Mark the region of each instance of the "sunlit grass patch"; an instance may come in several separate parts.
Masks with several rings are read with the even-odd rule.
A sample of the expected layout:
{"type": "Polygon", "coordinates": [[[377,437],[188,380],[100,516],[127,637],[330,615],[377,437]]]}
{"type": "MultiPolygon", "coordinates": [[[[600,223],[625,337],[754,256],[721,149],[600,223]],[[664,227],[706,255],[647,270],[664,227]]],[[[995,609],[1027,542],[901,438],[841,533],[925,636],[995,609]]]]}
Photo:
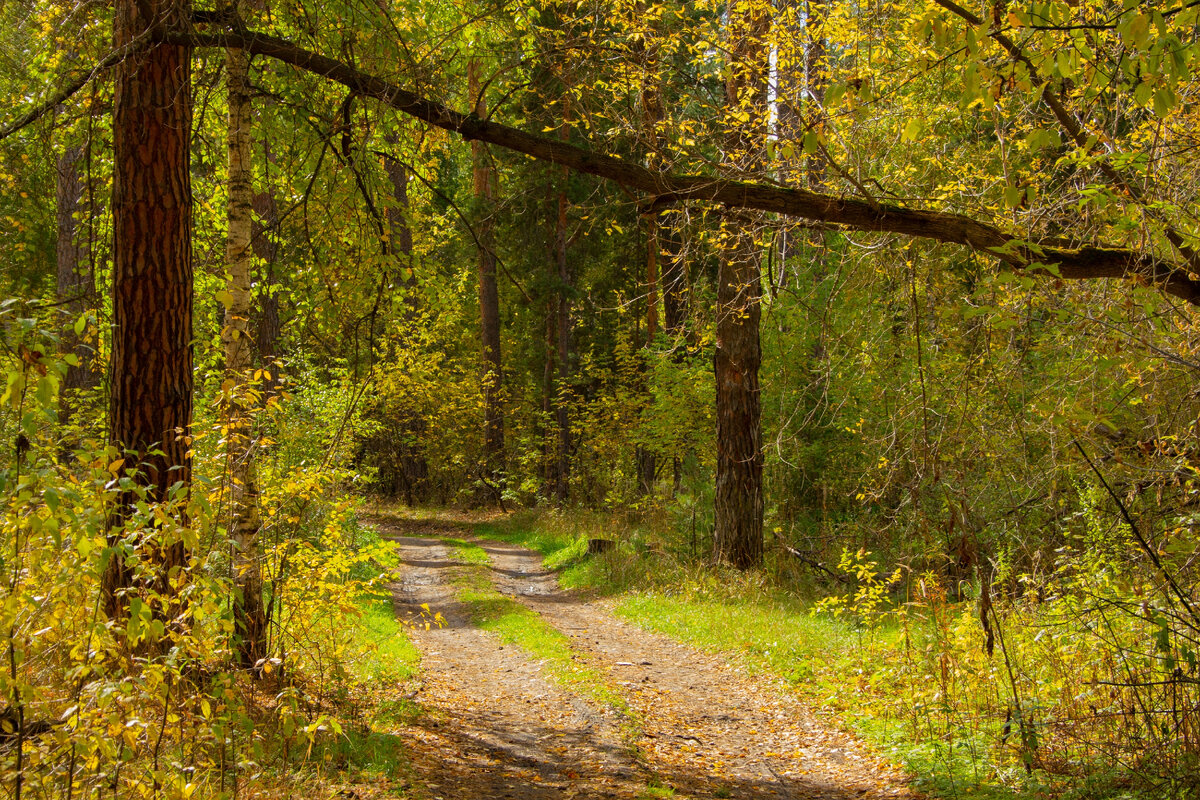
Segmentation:
{"type": "Polygon", "coordinates": [[[642,586],[661,580],[664,562],[649,557],[655,550],[655,538],[652,528],[631,525],[608,514],[582,511],[561,512],[553,511],[522,512],[503,519],[477,524],[474,531],[481,537],[517,544],[543,554],[543,566],[556,572],[560,585],[570,589],[585,589],[604,594],[615,593],[634,586],[642,586]],[[592,539],[613,540],[615,547],[602,554],[588,555],[588,542],[592,539]]]}
{"type": "Polygon", "coordinates": [[[475,543],[460,539],[445,537],[441,537],[442,541],[451,546],[454,558],[458,561],[465,564],[487,566],[490,562],[490,558],[484,549],[475,543]]]}
{"type": "Polygon", "coordinates": [[[363,599],[359,607],[362,615],[351,626],[351,637],[359,655],[352,662],[352,674],[359,680],[372,682],[407,681],[420,672],[420,652],[410,641],[401,622],[396,618],[392,598],[388,596],[374,595],[363,599]]]}

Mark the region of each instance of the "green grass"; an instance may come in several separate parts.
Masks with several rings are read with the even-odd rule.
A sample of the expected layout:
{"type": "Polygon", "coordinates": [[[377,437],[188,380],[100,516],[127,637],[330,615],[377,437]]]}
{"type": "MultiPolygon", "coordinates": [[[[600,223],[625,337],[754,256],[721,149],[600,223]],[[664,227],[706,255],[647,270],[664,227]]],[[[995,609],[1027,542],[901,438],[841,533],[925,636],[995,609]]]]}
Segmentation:
{"type": "Polygon", "coordinates": [[[618,531],[610,516],[599,514],[547,512],[543,513],[522,512],[500,521],[474,525],[474,531],[479,537],[517,544],[543,554],[543,566],[556,572],[560,585],[565,588],[587,590],[603,594],[611,594],[645,583],[650,577],[647,571],[650,562],[641,557],[644,543],[639,531],[618,531]],[[588,538],[616,538],[619,546],[602,557],[587,556],[588,538]]]}
{"type": "Polygon", "coordinates": [[[407,636],[403,626],[396,618],[391,597],[375,595],[364,599],[360,606],[361,615],[358,619],[351,634],[353,643],[361,654],[353,663],[352,675],[359,680],[376,683],[403,682],[416,676],[420,670],[420,653],[407,636]]]}
{"type": "Polygon", "coordinates": [[[830,708],[846,724],[915,776],[920,789],[946,798],[1012,798],[1020,795],[998,783],[986,756],[997,734],[986,726],[962,724],[952,739],[915,735],[926,716],[941,713],[940,709],[903,707],[900,677],[880,663],[895,662],[895,654],[904,644],[904,631],[894,622],[865,628],[853,618],[816,611],[799,593],[763,572],[744,573],[713,568],[707,564],[648,553],[644,533],[626,529],[611,517],[519,514],[501,522],[475,526],[478,535],[525,546],[542,553],[546,567],[559,570],[560,583],[614,597],[616,614],[634,623],[709,651],[740,659],[749,669],[782,677],[814,706],[830,708]],[[586,556],[586,538],[602,535],[619,541],[618,548],[601,556],[586,556]]]}
{"type": "MultiPolygon", "coordinates": [[[[544,620],[542,616],[495,589],[486,570],[486,559],[483,564],[473,561],[467,562],[456,578],[458,600],[467,607],[473,623],[481,629],[495,633],[504,642],[521,648],[542,662],[554,680],[566,688],[582,693],[626,716],[629,711],[624,699],[608,685],[603,674],[581,662],[571,645],[570,639],[544,620]]],[[[476,550],[487,558],[486,552],[472,544],[467,551],[476,550]]]]}
{"type": "Polygon", "coordinates": [[[893,690],[889,671],[876,669],[874,651],[903,648],[903,631],[894,624],[867,629],[857,629],[850,619],[812,612],[802,601],[762,590],[712,597],[713,589],[691,586],[678,596],[659,591],[637,592],[621,596],[614,609],[618,616],[708,651],[739,657],[750,669],[782,677],[813,704],[836,710],[839,719],[915,775],[918,787],[944,797],[1013,798],[1012,790],[990,784],[982,755],[990,745],[989,736],[964,728],[953,742],[942,738],[934,743],[913,737],[914,715],[901,720],[877,700],[893,690]]]}
{"type": "Polygon", "coordinates": [[[456,560],[468,565],[487,566],[490,562],[490,558],[484,549],[477,544],[460,539],[445,537],[439,537],[453,548],[453,556],[456,560]]]}

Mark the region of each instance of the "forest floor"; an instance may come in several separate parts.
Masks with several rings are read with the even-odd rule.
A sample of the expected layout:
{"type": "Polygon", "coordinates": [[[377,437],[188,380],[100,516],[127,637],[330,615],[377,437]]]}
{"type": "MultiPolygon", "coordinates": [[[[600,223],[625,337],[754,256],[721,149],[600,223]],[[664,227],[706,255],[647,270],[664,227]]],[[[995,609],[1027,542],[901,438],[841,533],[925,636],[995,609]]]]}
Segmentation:
{"type": "Polygon", "coordinates": [[[517,546],[474,538],[467,527],[446,520],[373,519],[383,536],[396,542],[403,563],[392,585],[395,609],[422,655],[422,672],[413,699],[421,709],[414,719],[389,731],[400,739],[411,765],[411,795],[434,798],[742,798],[752,800],[916,797],[901,772],[871,753],[862,743],[818,717],[782,683],[615,618],[605,601],[562,590],[538,553],[517,546]]]}

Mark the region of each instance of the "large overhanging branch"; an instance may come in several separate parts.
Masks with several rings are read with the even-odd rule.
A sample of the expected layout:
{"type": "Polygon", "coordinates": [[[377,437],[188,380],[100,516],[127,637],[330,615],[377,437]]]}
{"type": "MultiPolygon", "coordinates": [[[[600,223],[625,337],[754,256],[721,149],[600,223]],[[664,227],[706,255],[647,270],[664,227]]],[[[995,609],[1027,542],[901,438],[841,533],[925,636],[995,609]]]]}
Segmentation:
{"type": "Polygon", "coordinates": [[[1200,281],[1187,269],[1139,250],[1109,246],[1069,248],[1031,244],[1007,234],[996,227],[961,214],[921,210],[789,188],[720,178],[665,174],[607,155],[459,112],[347,64],[269,35],[248,31],[214,32],[210,33],[159,31],[154,38],[155,43],[240,49],[277,60],[345,86],[361,96],[370,97],[404,113],[470,140],[478,140],[612,181],[652,197],[657,202],[695,200],[807,219],[859,231],[892,233],[962,245],[991,254],[1015,268],[1043,265],[1047,273],[1066,279],[1128,278],[1148,283],[1191,304],[1200,306],[1200,281]]]}

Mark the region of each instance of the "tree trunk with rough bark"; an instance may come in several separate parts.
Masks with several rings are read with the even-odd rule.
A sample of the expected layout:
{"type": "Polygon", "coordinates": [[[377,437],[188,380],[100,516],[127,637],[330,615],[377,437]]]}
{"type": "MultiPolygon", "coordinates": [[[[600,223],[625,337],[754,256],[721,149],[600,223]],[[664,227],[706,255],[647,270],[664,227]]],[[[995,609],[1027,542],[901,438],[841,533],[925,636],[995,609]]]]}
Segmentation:
{"type": "MultiPolygon", "coordinates": [[[[110,441],[125,458],[120,469],[135,479],[153,502],[185,497],[191,484],[190,428],[192,413],[192,304],[191,195],[188,149],[191,129],[190,46],[161,43],[121,62],[116,68],[113,122],[113,332],[110,410],[110,441]]],[[[171,621],[175,612],[168,598],[175,596],[187,556],[184,544],[169,527],[160,530],[157,540],[132,542],[136,554],[153,565],[153,576],[137,583],[161,600],[156,612],[171,621]]],[[[138,493],[130,490],[119,495],[110,522],[109,546],[113,548],[102,579],[103,606],[110,619],[125,615],[129,592],[137,592],[132,556],[121,543],[121,527],[138,493]]],[[[189,4],[175,0],[117,0],[113,43],[119,49],[155,24],[185,28],[190,12],[189,4]]]]}
{"type": "Polygon", "coordinates": [[[687,322],[690,311],[690,296],[691,292],[684,245],[684,230],[685,222],[683,213],[676,209],[670,209],[659,215],[657,228],[660,254],[663,260],[661,273],[665,331],[672,337],[681,338],[687,336],[687,322]]]}
{"type": "MultiPolygon", "coordinates": [[[[761,565],[763,550],[763,518],[760,374],[761,354],[759,334],[761,284],[760,279],[760,254],[755,234],[760,221],[755,214],[726,209],[721,219],[716,342],[714,361],[716,387],[717,447],[714,560],[744,569],[761,565]]],[[[725,143],[725,163],[741,172],[756,170],[761,164],[759,152],[764,140],[766,109],[766,52],[763,40],[770,21],[765,9],[746,4],[732,9],[729,20],[730,58],[725,102],[732,112],[747,115],[750,122],[733,128],[725,143]]]]}
{"type": "MultiPolygon", "coordinates": [[[[264,266],[258,298],[258,316],[254,331],[254,345],[258,362],[264,373],[261,402],[264,407],[269,399],[279,391],[278,342],[281,334],[280,305],[275,269],[279,247],[275,237],[278,226],[278,210],[274,195],[269,189],[254,194],[252,201],[252,209],[254,213],[251,230],[251,247],[255,256],[264,266]]],[[[268,149],[267,162],[272,158],[268,149]]]]}
{"type": "MultiPolygon", "coordinates": [[[[646,251],[646,348],[652,347],[658,331],[659,277],[659,238],[658,211],[652,210],[644,215],[646,251]]],[[[640,95],[642,118],[642,132],[647,152],[647,164],[652,170],[661,167],[660,149],[662,145],[657,128],[663,116],[663,111],[660,92],[654,78],[648,77],[643,82],[640,95]]],[[[657,453],[641,444],[635,448],[635,462],[637,478],[637,492],[640,497],[653,495],[657,463],[657,453]]],[[[645,362],[642,360],[638,382],[640,392],[648,396],[645,377],[645,362]]],[[[644,67],[649,75],[653,67],[648,62],[644,67]]]]}

